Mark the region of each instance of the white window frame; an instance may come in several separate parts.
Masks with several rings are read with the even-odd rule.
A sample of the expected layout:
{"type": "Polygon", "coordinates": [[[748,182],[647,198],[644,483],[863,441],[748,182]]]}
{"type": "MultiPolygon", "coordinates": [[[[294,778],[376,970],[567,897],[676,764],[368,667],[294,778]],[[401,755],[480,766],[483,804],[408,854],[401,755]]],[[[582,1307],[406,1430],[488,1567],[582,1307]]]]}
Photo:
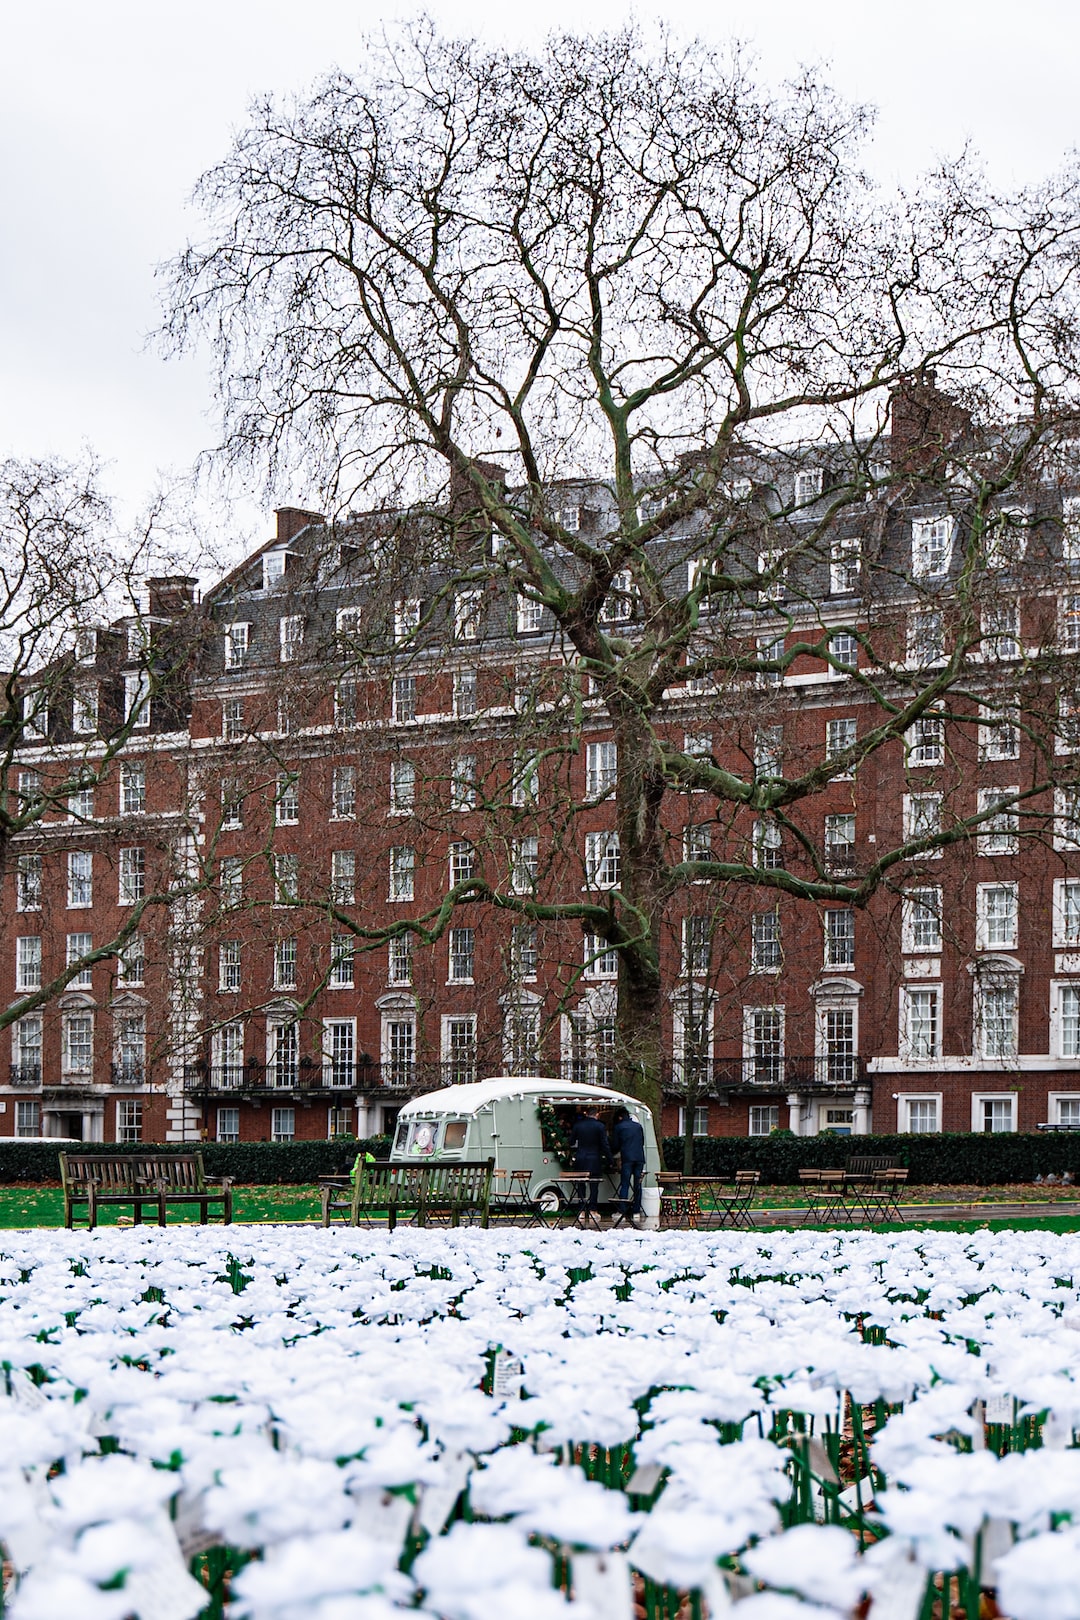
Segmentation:
{"type": "Polygon", "coordinates": [[[476,930],[474,926],[464,925],[450,928],[447,932],[448,942],[447,973],[447,984],[473,984],[475,980],[476,930]],[[464,964],[468,965],[469,972],[460,972],[455,970],[464,964]]]}
{"type": "Polygon", "coordinates": [[[21,912],[39,911],[42,906],[43,878],[43,856],[37,852],[17,855],[16,864],[16,911],[21,912]]]}
{"type": "Polygon", "coordinates": [[[1053,946],[1059,949],[1080,949],[1080,878],[1060,878],[1053,881],[1053,946]],[[1073,927],[1068,927],[1071,919],[1073,927]]]}
{"type": "Polygon", "coordinates": [[[85,909],[93,907],[93,853],[86,851],[73,851],[68,853],[67,876],[67,909],[85,909]],[[75,866],[75,862],[87,862],[85,868],[75,866]]]}
{"type": "Polygon", "coordinates": [[[830,550],[830,595],[855,595],[861,590],[861,547],[858,539],[853,537],[833,540],[830,550]]]}
{"type": "Polygon", "coordinates": [[[542,631],[544,604],[519,592],[516,599],[516,630],[518,635],[532,635],[542,631]]]}
{"type": "Polygon", "coordinates": [[[17,991],[28,991],[42,988],[42,938],[38,935],[33,936],[16,936],[16,960],[15,987],[17,991]]]}
{"type": "Polygon", "coordinates": [[[1014,662],[1022,656],[1020,636],[1020,607],[1017,601],[1009,601],[983,606],[980,622],[981,632],[980,654],[985,662],[1014,662]]]}
{"type": "MultiPolygon", "coordinates": [[[[941,813],[943,806],[943,795],[937,791],[928,793],[904,794],[903,799],[903,825],[905,842],[936,836],[942,831],[941,813]],[[922,809],[924,805],[936,805],[936,818],[927,818],[922,809]]],[[[941,858],[943,851],[941,847],[924,849],[915,858],[922,860],[941,858]]]]}
{"type": "Polygon", "coordinates": [[[786,1039],[786,1006],[782,1004],[757,1004],[743,1007],[743,1075],[746,1082],[783,1089],[785,1083],[786,1039]],[[776,1051],[759,1049],[758,1018],[767,1016],[775,1021],[775,1034],[770,1037],[767,1044],[776,1047],[776,1051]],[[761,1075],[759,1064],[771,1066],[775,1072],[761,1075]]]}
{"type": "Polygon", "coordinates": [[[145,848],[137,846],[120,849],[118,865],[118,905],[136,905],[146,897],[146,865],[145,848]]]}
{"type": "Polygon", "coordinates": [[[277,775],[274,803],[274,825],[295,825],[299,823],[299,775],[294,772],[282,772],[277,775]]]}
{"type": "Polygon", "coordinates": [[[615,980],[618,976],[618,952],[602,936],[586,933],[583,937],[583,971],[585,979],[594,980],[615,980]]]}
{"type": "Polygon", "coordinates": [[[992,951],[1017,949],[1019,898],[1019,887],[1017,881],[980,883],[976,887],[976,949],[992,951]],[[991,918],[991,907],[999,896],[1008,896],[1011,900],[1011,930],[1000,938],[991,938],[991,921],[998,923],[1009,920],[1009,907],[999,916],[991,918]]]}
{"type": "Polygon", "coordinates": [[[1061,851],[1080,851],[1080,788],[1056,788],[1054,795],[1054,825],[1053,844],[1055,849],[1061,851]]]}
{"type": "Polygon", "coordinates": [[[475,877],[477,869],[477,853],[475,845],[469,839],[456,839],[450,841],[448,853],[448,885],[451,890],[461,883],[467,883],[475,877]]]}
{"type": "Polygon", "coordinates": [[[413,959],[412,936],[408,933],[390,937],[387,948],[387,983],[393,986],[408,986],[412,984],[412,969],[413,959]]]}
{"type": "Polygon", "coordinates": [[[777,974],[782,972],[784,964],[781,921],[779,906],[751,914],[751,935],[750,972],[754,974],[777,974]]]}
{"type": "Polygon", "coordinates": [[[402,902],[412,902],[415,897],[416,854],[413,846],[393,846],[389,852],[389,871],[388,900],[393,903],[402,902]]]}
{"type": "Polygon", "coordinates": [[[148,671],[142,670],[124,675],[124,701],[125,723],[130,725],[131,729],[148,729],[150,724],[150,711],[151,683],[148,671]]]}
{"type": "Polygon", "coordinates": [[[331,957],[327,980],[328,989],[350,989],[354,987],[354,972],[355,942],[353,934],[333,934],[331,941],[331,957]]]}
{"type": "Polygon", "coordinates": [[[980,706],[979,742],[978,747],[980,762],[1018,759],[1020,750],[1018,711],[1013,707],[997,709],[984,704],[980,706]]]}
{"type": "Polygon", "coordinates": [[[442,1015],[440,1051],[445,1083],[455,1084],[469,1083],[476,1079],[477,1056],[477,1021],[475,1013],[452,1013],[442,1015]]]}
{"type": "Polygon", "coordinates": [[[422,600],[417,598],[397,599],[394,606],[394,640],[399,643],[412,639],[420,628],[422,613],[422,600]]]}
{"type": "Polygon", "coordinates": [[[331,820],[354,820],[356,815],[357,794],[356,775],[356,767],[352,765],[335,766],[332,771],[331,784],[331,820]]]}
{"type": "Polygon", "coordinates": [[[414,722],[417,717],[417,684],[415,675],[406,674],[394,677],[391,692],[391,718],[394,723],[407,724],[414,722]]]}
{"type": "Polygon", "coordinates": [[[750,1104],[748,1112],[748,1135],[752,1137],[765,1137],[780,1128],[780,1108],[778,1104],[750,1104]]]}
{"type": "Polygon", "coordinates": [[[222,738],[227,741],[239,741],[245,736],[244,710],[243,698],[227,698],[222,701],[222,738]]]}
{"type": "Polygon", "coordinates": [[[855,968],[856,938],[855,911],[849,907],[829,907],[823,913],[823,966],[828,969],[837,970],[855,968]],[[842,940],[839,932],[830,930],[829,919],[840,917],[848,918],[850,922],[850,932],[842,940]],[[838,943],[850,943],[850,951],[842,956],[833,955],[833,948],[838,943]]]}
{"type": "Polygon", "coordinates": [[[986,1062],[1012,1064],[1018,1053],[1020,992],[1018,974],[992,973],[984,979],[976,979],[973,997],[973,1051],[986,1062]],[[986,1005],[989,997],[1005,992],[1011,999],[1011,1013],[1004,1048],[998,1051],[990,1051],[987,1036],[986,1005]]]}
{"type": "Polygon", "coordinates": [[[453,710],[455,718],[469,718],[477,714],[477,672],[473,668],[455,670],[453,677],[453,710]]]}
{"type": "Polygon", "coordinates": [[[585,870],[587,887],[599,889],[616,889],[621,882],[621,853],[618,831],[594,831],[585,835],[585,870]]]}
{"type": "Polygon", "coordinates": [[[945,720],[939,713],[931,712],[915,720],[905,735],[906,763],[909,768],[919,769],[941,765],[945,760],[945,720]]]}
{"type": "Polygon", "coordinates": [[[250,623],[241,621],[226,624],[224,632],[224,666],[226,670],[243,668],[247,665],[250,649],[250,623]]]}
{"type": "Polygon", "coordinates": [[[454,638],[460,642],[473,642],[479,640],[481,608],[483,594],[480,589],[464,589],[456,592],[454,599],[454,638]]]}
{"type": "Polygon", "coordinates": [[[390,774],[390,814],[410,816],[415,808],[416,782],[416,769],[414,764],[407,760],[391,761],[390,774]]]}
{"type": "Polygon", "coordinates": [[[794,476],[793,493],[794,504],[799,507],[813,503],[822,496],[824,484],[824,469],[820,467],[800,469],[794,476]]]}
{"type": "Polygon", "coordinates": [[[898,1134],[937,1134],[941,1133],[943,1098],[943,1092],[904,1092],[897,1095],[897,1123],[896,1127],[898,1134]],[[925,1104],[930,1102],[934,1107],[934,1130],[914,1130],[911,1121],[911,1103],[925,1104]]]}
{"type": "Polygon", "coordinates": [[[271,1110],[271,1125],[270,1138],[272,1142],[292,1142],[296,1140],[296,1110],[294,1105],[274,1105],[271,1110]]]}
{"type": "Polygon", "coordinates": [[[296,990],[298,982],[298,952],[296,935],[275,940],[274,945],[273,970],[273,986],[275,990],[296,990]]]}
{"type": "MultiPolygon", "coordinates": [[[[65,966],[70,967],[81,958],[91,953],[93,949],[93,935],[87,931],[67,933],[65,943],[65,966]]],[[[69,982],[69,988],[78,989],[88,989],[92,987],[92,967],[84,966],[69,982]]]]}
{"type": "Polygon", "coordinates": [[[1015,1134],[1018,1127],[1018,1093],[1012,1090],[973,1092],[971,1096],[971,1128],[973,1133],[987,1134],[984,1121],[984,1104],[1008,1100],[1010,1106],[1010,1124],[1002,1131],[993,1134],[1015,1134]]]}
{"type": "Polygon", "coordinates": [[[242,942],[238,940],[222,940],[218,947],[218,991],[225,994],[238,993],[242,987],[242,942]]]}
{"type": "Polygon", "coordinates": [[[1062,561],[1066,564],[1080,563],[1080,495],[1073,494],[1062,497],[1061,533],[1061,549],[1062,561]]]}
{"type": "Polygon", "coordinates": [[[452,812],[464,813],[475,809],[477,800],[477,758],[475,754],[456,756],[452,763],[450,782],[450,808],[452,812]]]}
{"type": "Polygon", "coordinates": [[[304,642],[304,616],[300,614],[292,614],[279,617],[279,662],[284,663],[298,662],[301,656],[304,642]]]}
{"type": "Polygon", "coordinates": [[[300,898],[300,858],[298,854],[290,852],[278,852],[273,855],[274,906],[284,906],[297,903],[300,898]]]}
{"type": "Polygon", "coordinates": [[[600,799],[616,789],[618,780],[618,745],[613,741],[599,741],[586,744],[586,798],[593,800],[600,799]]]}
{"type": "Polygon", "coordinates": [[[72,699],[72,729],[74,733],[81,735],[96,733],[98,726],[98,687],[96,683],[80,681],[74,685],[72,699]]]}
{"type": "Polygon", "coordinates": [[[1080,1059],[1080,979],[1055,979],[1050,982],[1050,1015],[1051,1052],[1054,1056],[1075,1062],[1080,1059]],[[1066,1001],[1072,1001],[1074,1010],[1066,1021],[1066,1001]],[[1072,1040],[1065,1039],[1070,1033],[1069,1024],[1076,1024],[1071,1032],[1072,1040]],[[1067,1046],[1075,1046],[1075,1050],[1067,1050],[1067,1046]]]}
{"type": "Polygon", "coordinates": [[[912,577],[918,579],[933,579],[947,576],[951,562],[956,526],[955,519],[947,514],[938,514],[912,520],[911,569],[912,577]]]}
{"type": "Polygon", "coordinates": [[[215,1121],[215,1140],[220,1143],[230,1144],[240,1141],[240,1109],[235,1105],[222,1105],[217,1107],[215,1121]]]}
{"type": "Polygon", "coordinates": [[[322,1019],[321,1042],[323,1081],[328,1088],[343,1089],[355,1088],[357,1057],[356,1017],[335,1017],[322,1019]],[[340,1078],[344,1068],[345,1078],[340,1078]]]}
{"type": "Polygon", "coordinates": [[[1080,1092],[1074,1090],[1061,1092],[1049,1091],[1047,1100],[1049,1119],[1048,1123],[1059,1124],[1067,1123],[1062,1118],[1062,1104],[1076,1105],[1076,1113],[1080,1114],[1080,1092]]]}
{"type": "Polygon", "coordinates": [[[332,902],[338,906],[355,904],[356,894],[356,852],[352,850],[333,850],[331,854],[331,872],[330,889],[332,902]]]}
{"type": "Polygon", "coordinates": [[[512,841],[510,852],[510,887],[512,893],[520,895],[534,893],[537,885],[539,858],[539,840],[533,836],[526,836],[512,841]]]}
{"type": "Polygon", "coordinates": [[[941,609],[922,606],[909,610],[907,622],[906,660],[909,667],[920,669],[934,668],[943,664],[946,658],[944,616],[941,609]]]}
{"type": "Polygon", "coordinates": [[[899,1016],[899,1056],[907,1062],[913,1064],[939,1062],[942,1052],[943,1030],[943,1000],[941,984],[922,981],[910,985],[906,984],[900,987],[899,1016]],[[935,1010],[932,1047],[927,1051],[916,1051],[911,1037],[912,1011],[916,999],[925,996],[931,997],[935,1010]]]}
{"type": "MultiPolygon", "coordinates": [[[[980,856],[989,857],[1015,855],[1019,848],[1019,808],[1015,804],[1001,812],[1000,817],[981,823],[977,835],[977,851],[980,856]],[[998,819],[1002,822],[999,827],[993,823],[998,819]]],[[[1000,799],[1006,799],[1018,793],[1017,785],[980,789],[978,796],[978,810],[980,814],[989,809],[1000,799]]]]}

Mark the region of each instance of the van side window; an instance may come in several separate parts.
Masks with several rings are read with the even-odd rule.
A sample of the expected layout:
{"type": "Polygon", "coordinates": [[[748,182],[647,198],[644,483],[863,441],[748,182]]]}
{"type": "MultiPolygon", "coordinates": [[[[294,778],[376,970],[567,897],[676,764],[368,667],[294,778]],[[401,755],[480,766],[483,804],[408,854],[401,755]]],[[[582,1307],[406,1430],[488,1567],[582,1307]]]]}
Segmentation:
{"type": "Polygon", "coordinates": [[[445,1127],[443,1146],[445,1150],[459,1150],[464,1147],[467,1133],[467,1121],[448,1121],[445,1127]]]}

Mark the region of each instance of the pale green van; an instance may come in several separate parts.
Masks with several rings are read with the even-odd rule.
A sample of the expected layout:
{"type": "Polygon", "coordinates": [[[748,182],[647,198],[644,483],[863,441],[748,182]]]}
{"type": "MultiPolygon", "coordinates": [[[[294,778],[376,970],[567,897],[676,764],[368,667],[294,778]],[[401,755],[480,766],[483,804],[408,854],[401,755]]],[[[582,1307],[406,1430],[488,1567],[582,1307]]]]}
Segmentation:
{"type": "MultiPolygon", "coordinates": [[[[574,1199],[577,1189],[559,1179],[565,1167],[559,1147],[568,1141],[573,1118],[585,1105],[593,1105],[610,1133],[617,1111],[623,1106],[644,1127],[646,1159],[643,1210],[647,1220],[659,1212],[656,1176],[661,1167],[651,1112],[642,1102],[609,1088],[564,1082],[532,1076],[500,1076],[468,1084],[451,1086],[410,1100],[399,1112],[390,1159],[392,1163],[449,1162],[493,1158],[497,1171],[530,1170],[529,1195],[549,1210],[574,1199]]],[[[600,1202],[610,1206],[618,1192],[618,1168],[601,1181],[600,1202]]]]}

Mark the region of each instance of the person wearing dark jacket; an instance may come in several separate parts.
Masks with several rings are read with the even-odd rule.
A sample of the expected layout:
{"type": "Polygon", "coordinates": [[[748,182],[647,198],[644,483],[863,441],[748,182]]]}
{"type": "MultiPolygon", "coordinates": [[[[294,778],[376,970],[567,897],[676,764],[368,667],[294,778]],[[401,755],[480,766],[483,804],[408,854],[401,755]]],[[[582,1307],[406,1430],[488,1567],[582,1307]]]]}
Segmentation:
{"type": "Polygon", "coordinates": [[[620,1216],[633,1218],[640,1215],[642,1210],[642,1187],[646,1158],[644,1129],[640,1122],[632,1116],[627,1109],[621,1108],[611,1135],[612,1148],[620,1157],[621,1177],[618,1198],[620,1216]]]}
{"type": "Polygon", "coordinates": [[[574,1153],[574,1169],[588,1173],[589,1181],[581,1184],[581,1211],[579,1217],[582,1223],[597,1216],[601,1172],[612,1165],[611,1151],[606,1130],[597,1116],[595,1109],[585,1109],[575,1121],[571,1131],[571,1143],[574,1153]]]}

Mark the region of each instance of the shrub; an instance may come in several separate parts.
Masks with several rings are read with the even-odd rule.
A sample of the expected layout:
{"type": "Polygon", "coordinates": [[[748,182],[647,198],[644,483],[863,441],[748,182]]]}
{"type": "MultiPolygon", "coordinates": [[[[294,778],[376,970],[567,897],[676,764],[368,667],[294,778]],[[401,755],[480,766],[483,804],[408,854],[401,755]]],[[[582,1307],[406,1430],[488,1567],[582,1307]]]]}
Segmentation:
{"type": "Polygon", "coordinates": [[[95,1143],[53,1145],[14,1139],[0,1140],[0,1184],[49,1182],[60,1180],[59,1152],[136,1153],[150,1151],[157,1153],[200,1150],[207,1175],[230,1176],[239,1184],[309,1184],[321,1176],[348,1173],[359,1151],[371,1151],[377,1158],[389,1156],[389,1137],[377,1137],[363,1140],[340,1138],[330,1141],[299,1141],[291,1143],[244,1142],[232,1144],[201,1142],[157,1144],[138,1143],[118,1144],[95,1143]]]}
{"type": "MultiPolygon", "coordinates": [[[[802,1138],[785,1131],[765,1137],[703,1137],[694,1139],[694,1172],[730,1176],[738,1169],[760,1170],[763,1185],[789,1185],[797,1183],[800,1168],[842,1169],[853,1156],[891,1156],[908,1169],[911,1185],[944,1184],[995,1185],[1033,1181],[1037,1174],[1072,1172],[1080,1180],[1080,1132],[1020,1134],[990,1133],[900,1134],[846,1137],[829,1134],[802,1138]]],[[[668,1137],[663,1142],[663,1159],[668,1169],[683,1169],[683,1137],[668,1137]]]]}

